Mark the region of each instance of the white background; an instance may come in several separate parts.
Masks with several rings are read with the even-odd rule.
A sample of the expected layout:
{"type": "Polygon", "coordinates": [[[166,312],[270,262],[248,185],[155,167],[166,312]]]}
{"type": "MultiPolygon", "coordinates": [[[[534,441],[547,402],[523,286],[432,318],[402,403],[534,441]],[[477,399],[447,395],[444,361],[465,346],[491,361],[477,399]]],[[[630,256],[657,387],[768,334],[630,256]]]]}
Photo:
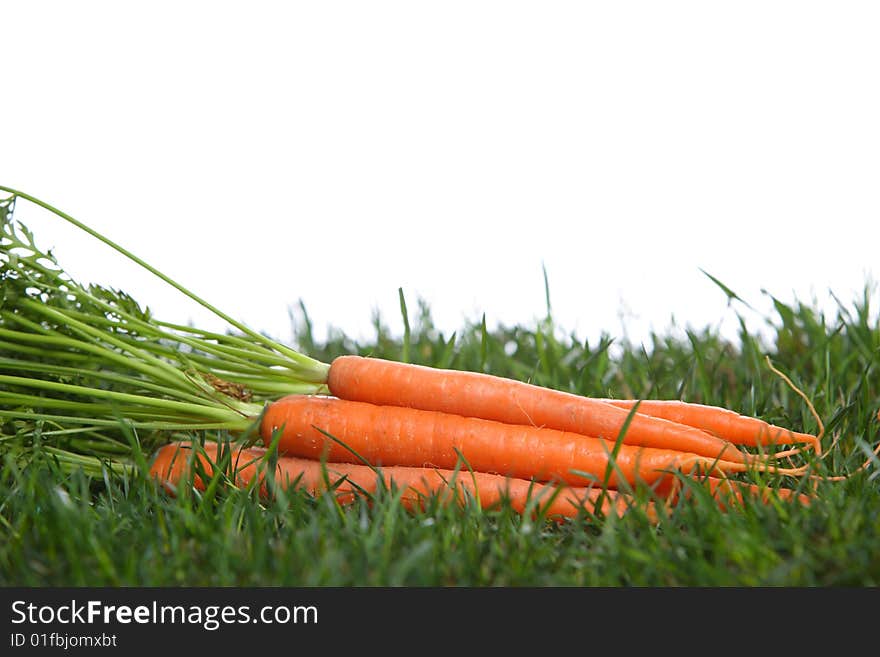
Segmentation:
{"type": "MultiPolygon", "coordinates": [[[[880,207],[880,3],[872,2],[382,2],[0,2],[0,183],[40,197],[106,234],[236,317],[283,340],[291,337],[289,309],[302,298],[320,332],[328,323],[356,336],[368,336],[374,309],[399,333],[398,288],[402,286],[413,309],[419,296],[429,301],[439,328],[450,332],[485,311],[488,323],[531,322],[545,312],[542,264],[548,271],[554,315],[564,329],[591,339],[603,331],[638,340],[671,324],[729,327],[738,309],[757,324],[772,295],[833,306],[829,291],[848,303],[876,278],[880,207]],[[760,312],[734,307],[700,269],[719,278],[760,312]]],[[[17,214],[78,278],[120,286],[167,319],[214,326],[200,309],[110,251],[22,203],[17,214]]]]}

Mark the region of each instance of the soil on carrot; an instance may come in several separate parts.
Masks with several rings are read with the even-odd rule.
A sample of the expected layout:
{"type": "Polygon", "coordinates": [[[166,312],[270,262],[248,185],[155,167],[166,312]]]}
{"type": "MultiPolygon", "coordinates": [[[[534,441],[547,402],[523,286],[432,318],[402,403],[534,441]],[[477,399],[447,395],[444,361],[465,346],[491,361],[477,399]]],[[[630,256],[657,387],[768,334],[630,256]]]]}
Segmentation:
{"type": "Polygon", "coordinates": [[[467,322],[453,335],[437,329],[424,302],[412,316],[375,321],[375,336],[360,342],[336,329],[318,340],[302,303],[296,314],[297,349],[325,362],[348,353],[496,374],[593,397],[676,399],[726,407],[796,431],[815,432],[815,419],[801,398],[765,365],[765,354],[808,396],[824,422],[826,457],[812,464],[813,479],[754,474],[744,480],[813,494],[809,506],[781,498],[747,500],[726,512],[697,490],[653,519],[642,513],[551,521],[538,515],[523,515],[504,505],[495,509],[426,503],[422,509],[406,510],[392,489],[341,508],[329,496],[316,499],[303,492],[279,491],[272,499],[221,482],[203,491],[183,487],[172,497],[143,472],[86,474],[59,467],[48,451],[25,464],[6,452],[0,473],[0,586],[156,586],[175,585],[356,586],[523,586],[728,586],[875,586],[880,584],[880,464],[871,452],[880,437],[880,327],[865,295],[830,318],[809,305],[777,302],[760,335],[744,327],[734,342],[709,329],[659,332],[642,346],[607,335],[591,342],[566,332],[548,316],[530,326],[488,326],[485,320],[467,322]],[[823,477],[853,473],[845,480],[823,481],[823,477]]]}

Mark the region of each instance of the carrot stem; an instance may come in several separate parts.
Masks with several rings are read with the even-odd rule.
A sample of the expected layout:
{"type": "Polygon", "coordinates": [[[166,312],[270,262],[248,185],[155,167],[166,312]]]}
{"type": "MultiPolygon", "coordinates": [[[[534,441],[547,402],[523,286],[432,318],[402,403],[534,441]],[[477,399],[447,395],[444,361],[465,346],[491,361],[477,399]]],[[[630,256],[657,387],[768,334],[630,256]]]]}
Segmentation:
{"type": "Polygon", "coordinates": [[[255,341],[273,350],[277,350],[289,359],[302,367],[302,376],[310,381],[319,382],[325,380],[329,366],[274,341],[233,318],[146,262],[112,240],[68,214],[33,196],[15,189],[0,185],[0,190],[29,201],[45,209],[94,237],[159,278],[255,341]]]}

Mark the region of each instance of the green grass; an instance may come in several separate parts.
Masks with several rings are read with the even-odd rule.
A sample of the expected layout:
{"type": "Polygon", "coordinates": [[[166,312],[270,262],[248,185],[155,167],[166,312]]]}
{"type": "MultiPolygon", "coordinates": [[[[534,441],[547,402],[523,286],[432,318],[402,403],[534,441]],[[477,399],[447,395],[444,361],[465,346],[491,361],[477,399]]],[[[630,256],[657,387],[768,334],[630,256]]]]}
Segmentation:
{"type": "MultiPolygon", "coordinates": [[[[875,586],[880,584],[880,500],[877,462],[844,481],[819,481],[817,497],[809,507],[779,501],[749,502],[727,514],[700,497],[675,507],[653,524],[638,512],[619,518],[557,522],[523,518],[506,508],[487,511],[472,505],[463,509],[430,505],[422,512],[404,512],[391,491],[380,493],[369,507],[364,501],[348,507],[290,492],[267,502],[252,492],[222,485],[212,496],[189,491],[171,498],[139,472],[90,476],[55,466],[48,452],[23,466],[6,453],[0,474],[0,586],[69,586],[286,585],[653,586],[875,586]]],[[[645,347],[604,337],[590,344],[563,330],[548,317],[530,326],[503,326],[489,331],[485,319],[466,323],[452,336],[436,329],[423,302],[412,312],[401,295],[402,318],[392,330],[377,316],[375,336],[362,344],[335,329],[325,341],[315,338],[304,308],[298,314],[298,350],[326,363],[342,353],[359,353],[431,365],[488,372],[582,394],[597,396],[675,398],[723,406],[795,429],[813,431],[818,427],[804,402],[765,365],[765,354],[805,392],[826,424],[826,444],[839,439],[817,471],[824,474],[854,473],[879,439],[876,414],[880,404],[880,328],[869,307],[870,291],[829,318],[810,305],[778,303],[761,336],[743,327],[735,344],[711,330],[656,334],[645,347]]],[[[771,483],[803,488],[807,482],[783,479],[771,483]]]]}

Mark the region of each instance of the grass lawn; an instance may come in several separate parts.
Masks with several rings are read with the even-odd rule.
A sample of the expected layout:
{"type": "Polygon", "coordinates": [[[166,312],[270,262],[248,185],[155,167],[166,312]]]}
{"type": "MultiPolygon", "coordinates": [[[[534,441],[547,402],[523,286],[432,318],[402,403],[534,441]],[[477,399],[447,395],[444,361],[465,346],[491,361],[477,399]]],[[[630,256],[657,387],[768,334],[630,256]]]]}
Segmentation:
{"type": "Polygon", "coordinates": [[[778,500],[750,501],[726,513],[699,496],[668,509],[655,524],[638,511],[619,517],[558,522],[519,516],[507,508],[488,510],[430,505],[421,512],[404,512],[391,491],[346,508],[302,493],[289,493],[267,502],[247,491],[223,486],[206,495],[186,490],[178,498],[167,495],[140,472],[125,475],[72,473],[55,465],[49,453],[23,464],[4,452],[0,484],[0,586],[166,586],[171,585],[366,586],[643,586],[876,586],[880,581],[880,500],[877,461],[843,481],[823,481],[822,476],[852,473],[866,460],[878,439],[880,398],[880,328],[869,310],[866,296],[829,318],[808,305],[778,303],[761,337],[743,328],[735,345],[712,331],[658,334],[646,345],[616,341],[610,336],[588,344],[546,319],[531,326],[507,326],[488,331],[484,322],[466,322],[453,337],[436,330],[424,303],[395,322],[394,332],[377,318],[374,338],[361,344],[338,331],[318,342],[301,312],[296,349],[325,362],[342,353],[357,353],[444,367],[488,372],[584,395],[627,398],[676,398],[723,406],[793,429],[815,432],[818,427],[805,402],[766,366],[765,353],[809,397],[825,424],[827,457],[814,465],[815,480],[763,476],[769,483],[817,493],[810,506],[778,500]]]}

